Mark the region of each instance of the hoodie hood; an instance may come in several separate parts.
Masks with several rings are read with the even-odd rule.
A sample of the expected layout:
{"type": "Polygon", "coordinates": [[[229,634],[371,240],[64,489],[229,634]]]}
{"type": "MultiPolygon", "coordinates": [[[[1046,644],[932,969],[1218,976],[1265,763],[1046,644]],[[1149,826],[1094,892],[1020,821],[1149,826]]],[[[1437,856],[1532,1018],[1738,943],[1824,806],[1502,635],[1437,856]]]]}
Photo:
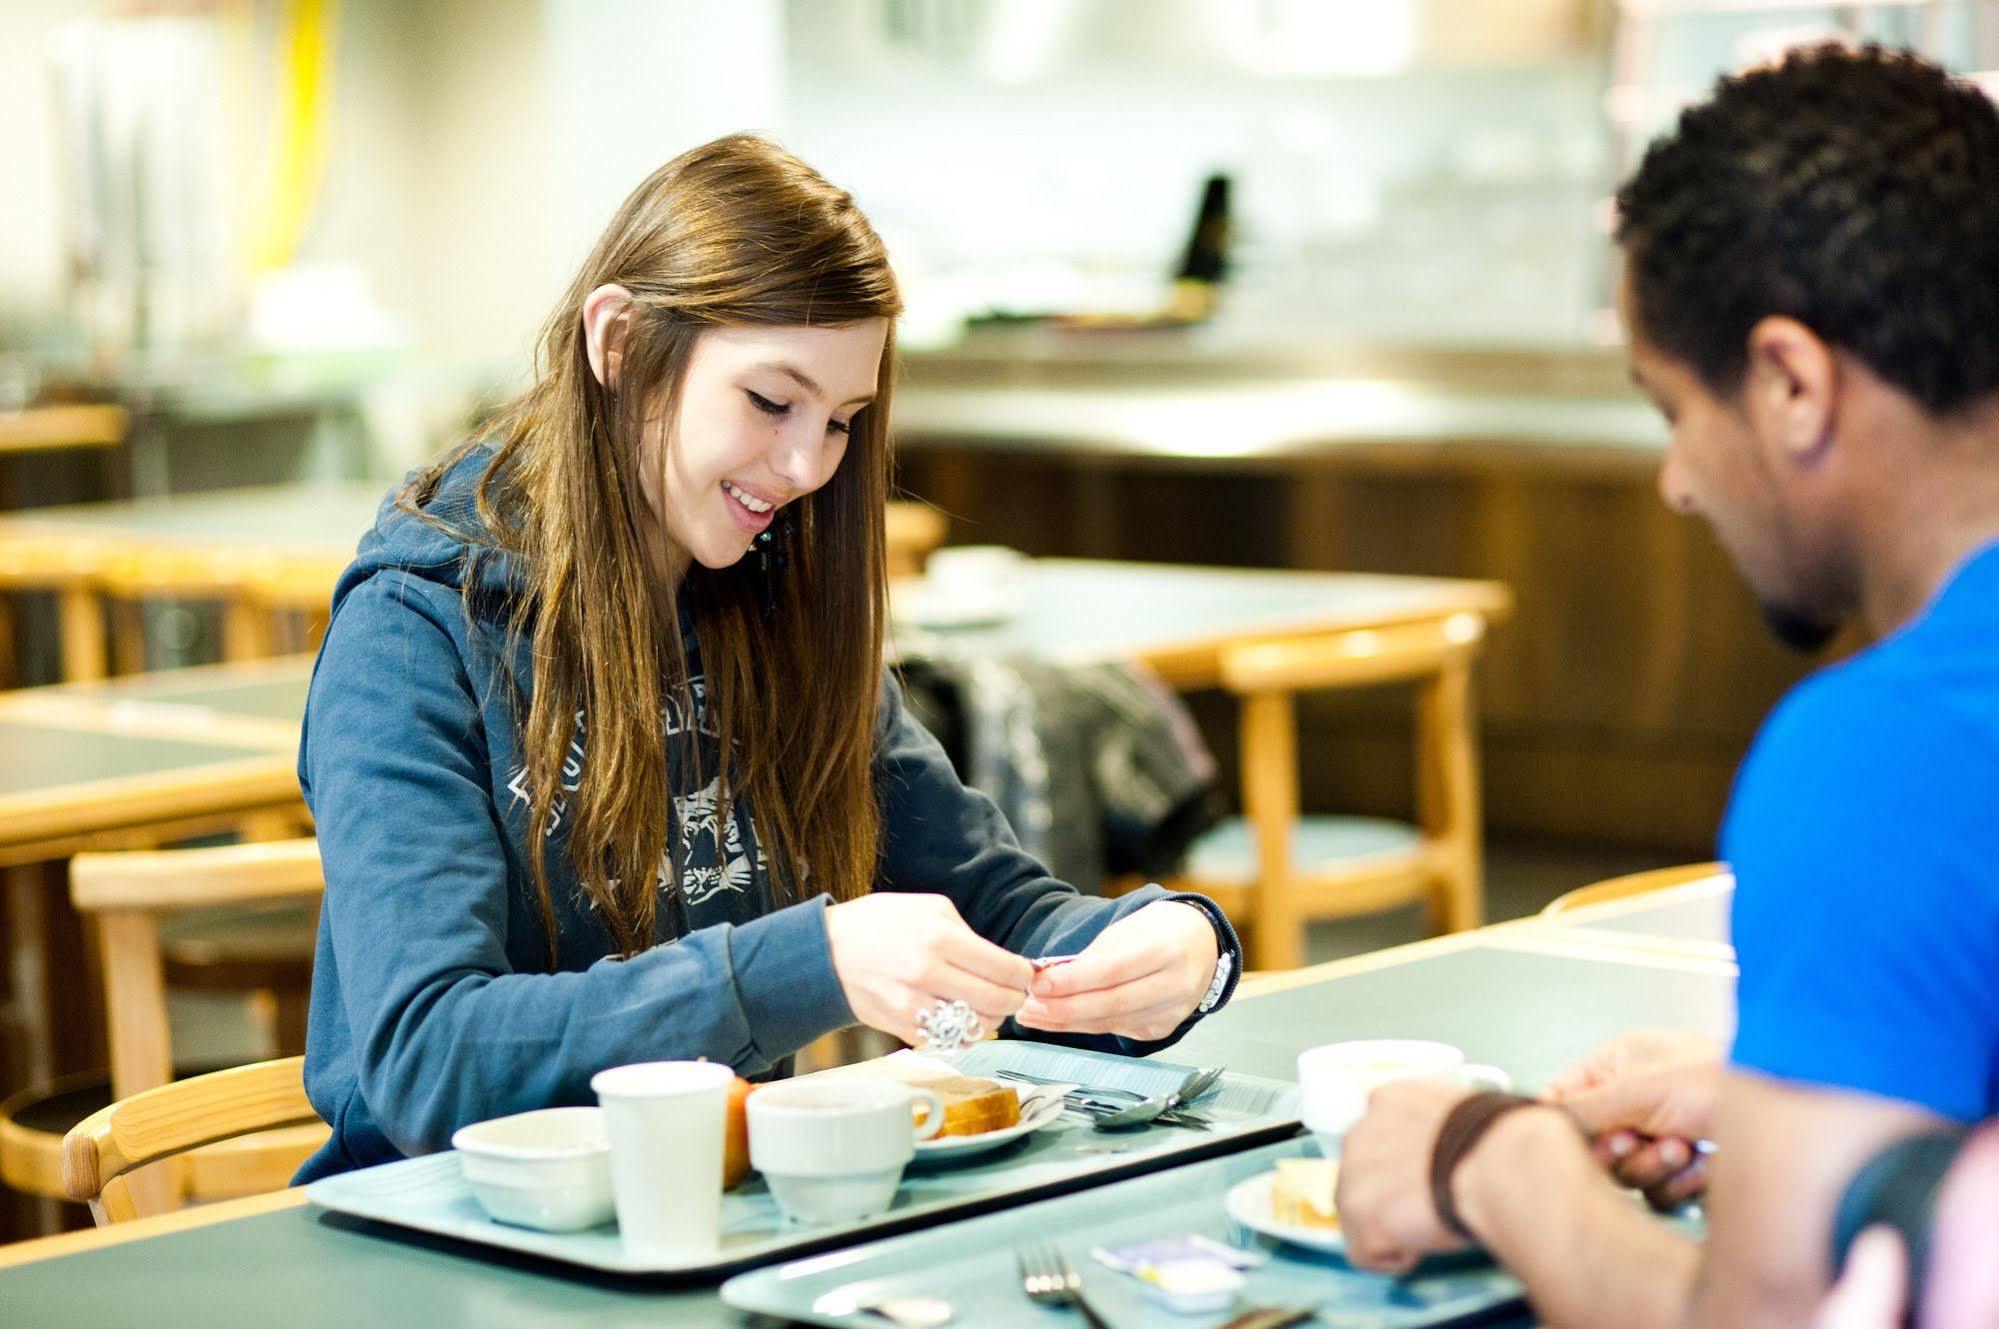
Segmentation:
{"type": "Polygon", "coordinates": [[[496,444],[476,445],[447,470],[425,511],[433,520],[418,517],[398,507],[399,496],[418,472],[414,471],[384,497],[371,529],[361,538],[354,560],[339,580],[332,596],[332,614],[337,617],[348,594],[379,572],[394,571],[462,591],[473,554],[477,553],[476,589],[480,599],[501,603],[531,590],[518,560],[497,550],[487,537],[487,529],[478,512],[477,486],[497,456],[496,444]]]}

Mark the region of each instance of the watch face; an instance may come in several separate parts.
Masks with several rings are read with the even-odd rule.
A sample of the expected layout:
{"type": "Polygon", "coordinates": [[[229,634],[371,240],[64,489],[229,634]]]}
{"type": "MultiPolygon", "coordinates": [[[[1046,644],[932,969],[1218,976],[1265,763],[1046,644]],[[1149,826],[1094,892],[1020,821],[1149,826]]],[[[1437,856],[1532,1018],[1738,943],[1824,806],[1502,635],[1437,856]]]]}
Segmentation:
{"type": "Polygon", "coordinates": [[[1214,977],[1198,1009],[1199,1013],[1206,1013],[1212,1010],[1221,997],[1232,969],[1232,956],[1225,951],[1219,956],[1214,977]]]}

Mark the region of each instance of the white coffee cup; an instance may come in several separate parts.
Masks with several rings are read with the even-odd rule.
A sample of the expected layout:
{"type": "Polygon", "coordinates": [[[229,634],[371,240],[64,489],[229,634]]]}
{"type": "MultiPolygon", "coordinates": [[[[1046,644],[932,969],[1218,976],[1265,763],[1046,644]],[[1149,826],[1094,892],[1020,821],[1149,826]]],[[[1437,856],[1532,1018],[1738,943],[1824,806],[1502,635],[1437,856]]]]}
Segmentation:
{"type": "Polygon", "coordinates": [[[1014,592],[1028,561],[1024,554],[1011,548],[993,545],[946,546],[932,552],[924,564],[925,580],[940,592],[985,598],[1014,592]]]}
{"type": "Polygon", "coordinates": [[[750,1157],[786,1217],[795,1223],[814,1224],[854,1221],[881,1213],[892,1203],[904,1168],[914,1156],[914,1141],[935,1136],[944,1124],[944,1108],[936,1093],[886,1079],[856,1076],[792,1081],[765,1086],[747,1099],[750,1157]],[[914,1106],[920,1102],[927,1106],[923,1126],[915,1125],[914,1106]]]}
{"type": "Polygon", "coordinates": [[[1314,1133],[1326,1158],[1337,1158],[1344,1135],[1366,1112],[1369,1097],[1379,1086],[1400,1079],[1442,1078],[1489,1089],[1510,1090],[1512,1078],[1497,1066],[1468,1064],[1462,1050],[1450,1044],[1426,1040],[1378,1039],[1349,1041],[1310,1048],[1297,1056],[1302,1123],[1314,1133]]]}
{"type": "Polygon", "coordinates": [[[669,1264],[712,1255],[719,1247],[723,1159],[728,1089],[735,1077],[730,1066],[703,1061],[662,1061],[613,1067],[595,1074],[590,1082],[603,1109],[610,1146],[611,1178],[622,1244],[633,1257],[669,1264]]]}

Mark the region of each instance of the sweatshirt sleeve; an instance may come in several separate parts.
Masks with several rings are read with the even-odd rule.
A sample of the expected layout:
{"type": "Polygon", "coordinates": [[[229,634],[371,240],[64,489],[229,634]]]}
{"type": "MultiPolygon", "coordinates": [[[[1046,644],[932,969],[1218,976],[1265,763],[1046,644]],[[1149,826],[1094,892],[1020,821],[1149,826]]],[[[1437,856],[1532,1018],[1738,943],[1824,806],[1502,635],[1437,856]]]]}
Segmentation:
{"type": "MultiPolygon", "coordinates": [[[[337,968],[338,1010],[312,1010],[313,1024],[343,1019],[355,1062],[358,1089],[390,1142],[407,1154],[443,1149],[455,1128],[475,1120],[555,1104],[592,1102],[588,1079],[603,1067],[635,1061],[705,1057],[754,1074],[818,1036],[852,1021],[830,961],[822,896],[740,925],[707,927],[626,960],[610,957],[573,972],[517,972],[509,960],[510,873],[478,700],[451,629],[464,625],[456,594],[381,572],[346,596],[327,637],[310,692],[299,772],[317,823],[326,880],[322,951],[337,968]]],[[[512,939],[516,956],[544,946],[538,927],[532,940],[512,939]]]]}
{"type": "MultiPolygon", "coordinates": [[[[938,741],[906,710],[893,676],[884,679],[877,724],[875,780],[883,817],[883,847],[878,889],[942,894],[950,898],[974,932],[1024,957],[1078,953],[1113,922],[1157,901],[1180,899],[1197,903],[1214,923],[1222,951],[1231,958],[1231,987],[1241,968],[1240,943],[1222,911],[1204,897],[1149,886],[1115,899],[1089,897],[1049,875],[1045,867],[1022,849],[1003,815],[989,797],[963,785],[938,741]]],[[[1201,1017],[1196,1014],[1165,1040],[1152,1041],[1061,1035],[1007,1025],[1011,1035],[1141,1055],[1174,1043],[1201,1017]]]]}

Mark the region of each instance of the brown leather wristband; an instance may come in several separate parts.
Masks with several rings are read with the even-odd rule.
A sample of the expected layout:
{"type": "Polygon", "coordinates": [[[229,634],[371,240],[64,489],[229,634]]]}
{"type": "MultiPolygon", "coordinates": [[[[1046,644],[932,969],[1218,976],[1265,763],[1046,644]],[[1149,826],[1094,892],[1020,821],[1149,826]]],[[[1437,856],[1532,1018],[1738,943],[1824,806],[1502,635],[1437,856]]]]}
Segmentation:
{"type": "Polygon", "coordinates": [[[1468,1241],[1478,1240],[1458,1214],[1451,1192],[1451,1180],[1458,1166],[1499,1118],[1517,1109],[1541,1105],[1539,1100],[1527,1096],[1496,1091],[1475,1093],[1461,1101],[1447,1116],[1439,1129],[1431,1161],[1430,1181],[1433,1204],[1437,1215],[1447,1228],[1468,1241]]]}

